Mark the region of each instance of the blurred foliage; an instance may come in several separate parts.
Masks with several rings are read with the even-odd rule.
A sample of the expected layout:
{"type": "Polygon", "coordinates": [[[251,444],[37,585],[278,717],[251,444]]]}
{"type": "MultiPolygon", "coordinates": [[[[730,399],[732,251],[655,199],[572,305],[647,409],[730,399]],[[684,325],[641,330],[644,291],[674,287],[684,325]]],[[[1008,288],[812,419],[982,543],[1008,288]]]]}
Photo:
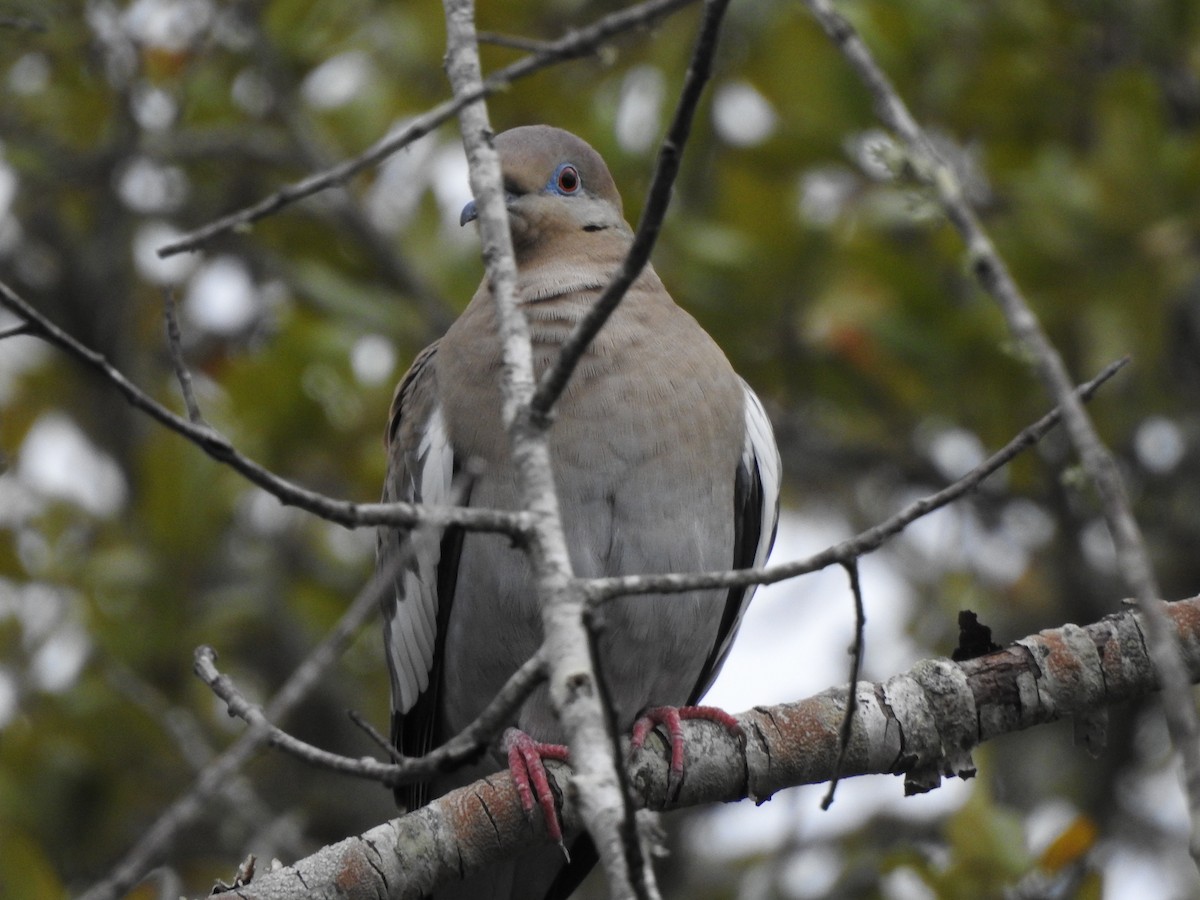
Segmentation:
{"type": "MultiPolygon", "coordinates": [[[[168,239],[361,149],[447,95],[439,4],[366,0],[3,0],[0,20],[0,278],[166,403],[182,407],[162,335],[162,292],[179,292],[188,357],[206,416],[250,456],[288,478],[338,497],[375,500],[383,474],[380,436],[393,385],[407,363],[467,302],[482,272],[473,235],[456,227],[466,180],[450,125],[347,184],[166,263],[153,254],[168,239]]],[[[371,569],[372,536],[347,533],[280,505],[128,407],[112,388],[26,336],[0,341],[0,895],[46,898],[81,889],[105,872],[193,777],[193,767],[239,732],[190,674],[192,648],[209,642],[249,695],[265,700],[336,618],[371,569]],[[59,415],[85,440],[85,461],[53,455],[33,438],[59,415]],[[98,459],[120,473],[106,503],[87,499],[98,459]]],[[[707,107],[702,108],[654,263],[674,294],[714,335],[768,403],[783,446],[788,504],[866,526],[953,475],[982,448],[996,448],[1048,407],[1043,392],[965,267],[960,242],[919,188],[896,177],[863,89],[798,3],[733,3],[707,107]]],[[[959,171],[1008,263],[1080,380],[1123,353],[1135,363],[1092,404],[1100,429],[1120,456],[1168,598],[1197,592],[1200,400],[1200,6],[1185,0],[980,2],[857,0],[840,4],[959,171]]],[[[1181,838],[1163,825],[1139,785],[1164,785],[1162,731],[1153,706],[1114,713],[1110,751],[1092,761],[1057,727],[996,742],[966,807],[934,823],[873,818],[851,832],[794,840],[690,882],[686,841],[666,874],[676,897],[1099,897],[1103,860],[1140,853],[1165,870],[1186,867],[1181,838]],[[821,851],[836,862],[827,882],[779,878],[791,855],[821,851]],[[1048,803],[1072,813],[1040,839],[1032,826],[1048,803]]],[[[936,654],[953,647],[956,609],[970,605],[1003,639],[1113,611],[1122,593],[1089,490],[1067,477],[1072,456],[1054,437],[958,508],[953,540],[932,555],[901,538],[889,557],[920,598],[910,636],[936,654]]],[[[697,20],[692,8],[582,60],[538,73],[490,101],[497,128],[543,120],[581,133],[606,156],[635,222],[697,20]]],[[[290,859],[390,815],[390,794],[267,753],[181,838],[165,863],[191,894],[232,871],[247,851],[290,859]]],[[[344,754],[370,752],[343,709],[386,720],[386,675],[372,629],[286,727],[344,754]]],[[[551,39],[619,4],[515,0],[480,9],[481,29],[551,39]]],[[[486,46],[485,66],[504,65],[517,51],[486,46]]]]}

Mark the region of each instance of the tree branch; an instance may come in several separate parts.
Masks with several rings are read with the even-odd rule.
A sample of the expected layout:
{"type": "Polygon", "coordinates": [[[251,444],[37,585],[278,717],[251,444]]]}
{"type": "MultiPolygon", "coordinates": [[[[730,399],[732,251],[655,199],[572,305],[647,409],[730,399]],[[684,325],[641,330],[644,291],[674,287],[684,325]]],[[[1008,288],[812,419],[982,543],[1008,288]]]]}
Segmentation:
{"type": "Polygon", "coordinates": [[[34,326],[27,322],[23,323],[0,330],[0,340],[17,336],[37,334],[34,326]]]}
{"type": "Polygon", "coordinates": [[[913,158],[915,174],[933,188],[945,213],[964,240],[973,271],[982,286],[996,300],[1017,343],[1031,353],[1046,390],[1063,412],[1068,435],[1101,499],[1102,509],[1113,539],[1123,579],[1147,617],[1147,638],[1162,675],[1165,695],[1164,712],[1172,741],[1183,762],[1192,830],[1189,852],[1200,868],[1200,725],[1180,652],[1171,639],[1170,627],[1155,603],[1160,593],[1143,539],[1133,514],[1117,465],[1074,392],[1067,369],[966,198],[955,171],[943,161],[851,24],[835,11],[830,0],[805,0],[808,7],[872,94],[878,117],[902,138],[913,158]]]}
{"type": "Polygon", "coordinates": [[[865,635],[866,617],[857,558],[843,564],[848,577],[855,610],[855,636],[850,652],[851,662],[847,702],[839,732],[839,753],[826,795],[820,807],[826,811],[833,803],[837,786],[842,775],[845,759],[853,734],[854,717],[857,710],[856,694],[853,689],[860,677],[862,661],[865,653],[865,635]]]}
{"type": "MultiPolygon", "coordinates": [[[[825,782],[835,775],[903,774],[906,794],[931,790],[946,776],[973,777],[970,749],[994,737],[1074,716],[1079,717],[1159,690],[1155,664],[1144,647],[1145,615],[1128,610],[1085,627],[1068,625],[1027,637],[1002,650],[965,662],[931,658],[881,683],[859,682],[852,738],[843,756],[839,731],[848,699],[845,685],[795,703],[756,708],[737,717],[747,737],[744,746],[726,730],[703,723],[686,721],[687,773],[678,797],[668,797],[668,752],[662,740],[633,755],[629,773],[640,804],[656,810],[749,799],[761,804],[784,787],[825,782]]],[[[507,772],[452,792],[413,813],[326,848],[295,864],[263,876],[239,892],[242,900],[281,900],[359,896],[412,897],[546,841],[544,830],[526,820],[507,772]]],[[[1200,601],[1199,597],[1158,606],[1184,650],[1189,679],[1200,682],[1200,601]]],[[[566,792],[562,813],[569,828],[581,827],[577,806],[566,792]]],[[[558,779],[568,776],[567,767],[552,763],[551,770],[558,779]]]]}
{"type": "Polygon", "coordinates": [[[211,429],[203,417],[193,387],[193,379],[183,354],[181,333],[178,322],[176,302],[172,291],[168,288],[164,293],[164,320],[168,347],[174,370],[184,399],[189,421],[195,425],[211,429]]]}
{"type": "Polygon", "coordinates": [[[513,82],[554,64],[588,55],[612,37],[669,15],[696,0],[649,0],[606,16],[581,29],[571,31],[556,41],[548,42],[537,52],[499,70],[475,85],[470,92],[455,96],[414,119],[400,130],[383,138],[359,155],[280,189],[257,203],[221,218],[159,248],[158,255],[164,257],[199,248],[218,235],[245,227],[298,201],[335,185],[340,185],[358,173],[378,163],[452,118],[468,105],[507,87],[513,82]]]}
{"type": "Polygon", "coordinates": [[[206,425],[183,418],[160,404],[127,378],[101,354],[88,347],[41,314],[4,283],[0,281],[0,303],[30,325],[30,332],[56,346],[95,371],[117,389],[131,405],[193,443],[213,459],[232,468],[249,481],[276,497],[281,503],[303,509],[323,519],[351,528],[385,525],[408,528],[424,524],[442,526],[457,525],[469,530],[500,532],[521,540],[529,527],[529,517],[522,513],[463,507],[442,507],[399,502],[364,504],[335,499],[301,487],[275,474],[237,451],[225,437],[206,425]]]}
{"type": "Polygon", "coordinates": [[[261,707],[247,700],[230,677],[220,672],[215,665],[216,655],[211,647],[201,646],[195,651],[194,672],[226,704],[229,715],[240,718],[253,727],[265,729],[269,744],[315,767],[379,782],[387,787],[394,787],[454,769],[479,757],[538,685],[545,679],[545,654],[540,652],[529,659],[515,672],[479,716],[459,734],[420,757],[402,757],[396,754],[396,762],[384,763],[370,757],[348,757],[335,754],[299,740],[273,724],[261,707]]]}
{"type": "Polygon", "coordinates": [[[486,44],[520,50],[530,53],[541,52],[547,48],[548,41],[495,32],[478,31],[476,36],[479,44],[486,44]]]}

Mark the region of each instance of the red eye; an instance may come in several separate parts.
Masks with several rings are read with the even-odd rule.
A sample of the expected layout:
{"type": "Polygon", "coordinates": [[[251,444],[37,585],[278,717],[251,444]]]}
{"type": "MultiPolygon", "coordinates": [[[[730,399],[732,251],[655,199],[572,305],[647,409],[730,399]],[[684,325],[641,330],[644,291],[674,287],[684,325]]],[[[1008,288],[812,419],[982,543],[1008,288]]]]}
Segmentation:
{"type": "Polygon", "coordinates": [[[581,181],[577,169],[569,165],[565,165],[560,167],[557,173],[556,184],[559,191],[564,194],[573,194],[579,189],[581,181]]]}

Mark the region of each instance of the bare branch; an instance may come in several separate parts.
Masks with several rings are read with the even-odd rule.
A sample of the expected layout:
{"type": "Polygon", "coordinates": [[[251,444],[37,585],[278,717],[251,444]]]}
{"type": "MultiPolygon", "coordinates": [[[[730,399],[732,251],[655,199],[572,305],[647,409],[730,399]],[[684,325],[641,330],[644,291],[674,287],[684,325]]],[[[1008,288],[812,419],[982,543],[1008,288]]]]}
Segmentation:
{"type": "Polygon", "coordinates": [[[26,322],[2,330],[0,330],[0,340],[17,336],[28,335],[36,334],[36,328],[32,323],[26,322]]]}
{"type": "Polygon", "coordinates": [[[268,743],[311,765],[341,773],[386,782],[385,770],[394,767],[369,757],[353,759],[336,755],[295,738],[272,724],[259,705],[249,702],[240,692],[230,677],[219,672],[215,666],[216,654],[210,646],[201,646],[195,651],[194,672],[226,705],[229,715],[243,719],[257,732],[264,734],[268,743]]]}
{"type": "Polygon", "coordinates": [[[285,137],[279,132],[265,128],[249,131],[244,125],[228,126],[180,126],[163,132],[142,135],[142,141],[147,153],[158,159],[179,163],[214,160],[226,165],[246,163],[265,166],[286,167],[295,165],[295,158],[285,137]]]}
{"type": "MultiPolygon", "coordinates": [[[[1024,450],[1032,446],[1062,419],[1062,411],[1057,408],[1021,432],[1003,448],[957,481],[942,490],[913,502],[895,515],[848,540],[804,559],[758,569],[727,570],[699,573],[629,576],[591,579],[583,583],[591,604],[602,603],[619,596],[638,594],[676,593],[703,588],[721,588],[775,583],[838,564],[844,565],[875,550],[914,521],[976,489],[984,480],[1024,450]]],[[[1098,388],[1128,363],[1127,357],[1110,364],[1093,379],[1076,389],[1075,394],[1084,401],[1090,400],[1098,388]]]]}
{"type": "Polygon", "coordinates": [[[707,0],[701,25],[673,120],[661,145],[643,213],[632,244],[620,268],[587,314],[576,326],[563,345],[553,366],[544,373],[531,404],[532,414],[541,427],[548,426],[551,409],[564,389],[588,346],[620,303],[649,260],[670,202],[673,187],[702,92],[710,77],[713,59],[728,0],[707,0]]]}
{"type": "Polygon", "coordinates": [[[194,393],[192,376],[183,356],[181,334],[178,322],[174,292],[168,289],[164,292],[164,313],[167,341],[173,366],[184,399],[190,423],[211,428],[204,420],[194,393]]]}
{"type": "Polygon", "coordinates": [[[521,50],[530,53],[537,53],[546,50],[548,46],[548,41],[494,32],[482,32],[477,32],[477,39],[480,44],[487,44],[521,50]]]}
{"type": "Polygon", "coordinates": [[[903,139],[914,159],[914,172],[933,188],[943,209],[965,242],[972,269],[982,286],[997,302],[1016,341],[1031,354],[1046,389],[1063,414],[1070,439],[1101,499],[1101,506],[1115,545],[1121,574],[1147,617],[1147,636],[1162,673],[1165,699],[1164,711],[1171,738],[1183,761],[1192,831],[1189,852],[1200,867],[1200,725],[1179,650],[1155,601],[1160,593],[1141,533],[1133,514],[1116,462],[1074,392],[1067,369],[965,196],[963,188],[953,170],[941,158],[851,24],[835,11],[830,0],[805,0],[808,7],[872,94],[878,117],[903,139]]]}
{"type": "Polygon", "coordinates": [[[334,499],[294,484],[239,453],[223,435],[208,427],[182,418],[156,401],[130,381],[101,354],[89,348],[45,317],[0,281],[0,303],[28,323],[33,332],[96,371],[119,390],[132,406],[141,410],[166,427],[192,442],[212,458],[228,466],[287,505],[298,507],[326,520],[351,528],[385,525],[410,528],[422,524],[445,526],[456,525],[469,530],[501,532],[522,539],[529,527],[529,516],[521,513],[474,508],[433,506],[400,502],[363,504],[334,499]]]}
{"type": "MultiPolygon", "coordinates": [[[[424,779],[436,774],[450,771],[479,757],[534,690],[546,678],[544,653],[535,654],[516,671],[478,717],[455,737],[420,757],[404,757],[391,751],[395,761],[388,764],[369,757],[346,757],[326,751],[298,739],[273,724],[261,707],[247,700],[230,677],[220,672],[215,665],[216,655],[211,647],[201,646],[195,651],[194,672],[226,705],[229,713],[266,732],[269,744],[315,767],[373,781],[392,787],[424,779]]],[[[372,727],[373,739],[386,742],[372,727]]],[[[355,718],[360,726],[369,727],[365,721],[355,718]]]]}
{"type": "MultiPolygon", "coordinates": [[[[794,703],[755,708],[738,716],[746,742],[709,723],[684,722],[688,774],[677,797],[668,791],[668,752],[657,738],[631,758],[630,773],[640,804],[657,810],[750,798],[760,803],[786,787],[828,781],[838,770],[845,777],[867,774],[904,774],[906,794],[928,790],[948,776],[973,777],[970,749],[992,738],[1152,694],[1158,689],[1155,667],[1143,643],[1145,616],[1128,610],[1085,627],[1068,625],[1022,639],[1006,649],[967,661],[928,659],[882,683],[858,682],[852,741],[843,755],[840,727],[848,701],[845,685],[794,703]]],[[[325,849],[289,867],[265,875],[239,892],[242,900],[276,900],[346,896],[423,896],[436,887],[547,841],[544,831],[529,825],[507,773],[501,773],[448,794],[417,811],[325,849]]],[[[1200,597],[1159,606],[1184,646],[1190,679],[1200,681],[1200,597]]],[[[568,828],[580,827],[579,809],[570,791],[564,792],[563,819],[568,828]]],[[[559,782],[569,772],[564,765],[547,766],[559,782]]]]}
{"type": "Polygon", "coordinates": [[[465,93],[444,102],[414,119],[400,130],[381,139],[361,154],[280,189],[257,203],[215,221],[159,248],[158,255],[163,258],[182,252],[197,249],[218,235],[247,226],[291,204],[335,185],[342,184],[358,173],[374,165],[443,124],[471,103],[507,87],[515,81],[554,64],[588,55],[612,37],[662,18],[696,0],[649,0],[604,17],[583,29],[573,30],[558,40],[546,43],[541,50],[497,71],[465,93]]]}
{"type": "Polygon", "coordinates": [[[363,731],[372,742],[394,762],[399,763],[405,759],[388,738],[383,735],[372,723],[354,709],[347,709],[347,714],[351,721],[363,731]]]}
{"type": "Polygon", "coordinates": [[[865,629],[866,621],[858,561],[855,559],[843,564],[848,576],[855,609],[855,636],[853,645],[850,649],[851,663],[846,707],[839,733],[839,753],[827,793],[821,804],[821,809],[826,810],[832,805],[837,786],[840,780],[853,732],[854,717],[857,711],[857,695],[854,689],[859,680],[865,648],[865,629]]]}

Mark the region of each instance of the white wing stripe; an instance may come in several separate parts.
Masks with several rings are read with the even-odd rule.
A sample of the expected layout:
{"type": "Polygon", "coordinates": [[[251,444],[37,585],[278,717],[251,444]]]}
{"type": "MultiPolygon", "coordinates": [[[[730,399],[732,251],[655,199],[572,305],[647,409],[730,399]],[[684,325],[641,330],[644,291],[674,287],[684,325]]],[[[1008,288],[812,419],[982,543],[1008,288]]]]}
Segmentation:
{"type": "Polygon", "coordinates": [[[755,553],[755,566],[760,567],[765,564],[774,533],[778,512],[781,488],[782,465],[770,422],[761,403],[753,391],[743,380],[745,396],[746,446],[743,457],[751,469],[757,468],[762,487],[763,497],[759,543],[755,553]]]}
{"type": "MultiPolygon", "coordinates": [[[[397,683],[393,685],[393,707],[397,713],[407,713],[429,685],[429,674],[433,667],[436,642],[438,604],[437,577],[442,530],[425,527],[411,533],[413,559],[399,581],[397,601],[389,626],[389,648],[397,683]]],[[[449,504],[452,496],[453,454],[440,406],[435,406],[425,426],[415,456],[410,458],[412,466],[405,499],[430,504],[449,504]]]]}
{"type": "Polygon", "coordinates": [[[426,625],[425,604],[422,597],[423,585],[420,578],[414,572],[406,572],[404,578],[404,604],[411,604],[416,615],[405,616],[405,634],[410,637],[410,642],[416,650],[415,658],[411,661],[419,673],[427,672],[431,667],[433,655],[433,645],[431,639],[433,628],[426,625]],[[420,665],[416,664],[419,659],[420,665]]]}
{"type": "Polygon", "coordinates": [[[400,682],[400,703],[402,708],[410,708],[417,698],[419,690],[423,690],[428,685],[428,672],[420,670],[416,663],[419,654],[415,650],[415,637],[411,620],[403,614],[405,604],[412,601],[401,601],[401,607],[391,621],[392,648],[397,664],[397,672],[400,682]]]}

